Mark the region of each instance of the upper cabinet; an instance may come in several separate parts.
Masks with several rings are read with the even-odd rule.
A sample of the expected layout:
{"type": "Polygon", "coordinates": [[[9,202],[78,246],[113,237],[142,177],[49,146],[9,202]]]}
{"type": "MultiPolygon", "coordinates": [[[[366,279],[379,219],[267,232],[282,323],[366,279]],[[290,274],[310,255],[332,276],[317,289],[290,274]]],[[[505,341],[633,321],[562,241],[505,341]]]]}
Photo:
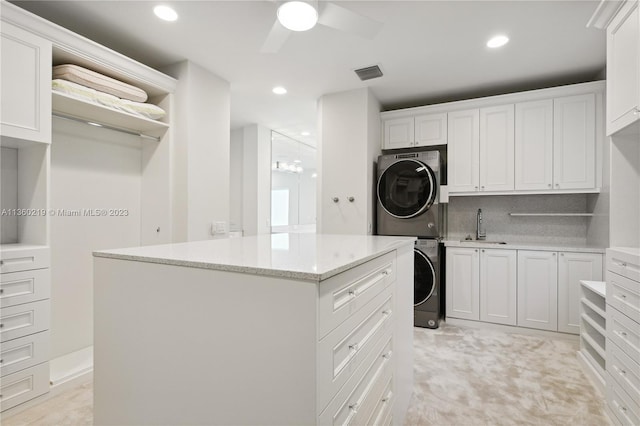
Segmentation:
{"type": "Polygon", "coordinates": [[[447,148],[448,152],[448,158],[452,158],[456,160],[448,162],[448,181],[449,191],[479,191],[479,161],[480,149],[479,130],[480,126],[479,121],[479,109],[471,109],[473,110],[458,111],[449,113],[448,120],[448,125],[449,143],[447,148]]]}
{"type": "Polygon", "coordinates": [[[447,143],[447,113],[436,113],[434,114],[423,114],[413,115],[395,118],[383,119],[383,149],[394,149],[441,145],[447,143]]]}
{"type": "Polygon", "coordinates": [[[480,109],[480,191],[505,191],[514,190],[514,104],[499,106],[480,109]]]}
{"type": "Polygon", "coordinates": [[[515,190],[552,190],[553,174],[553,99],[546,99],[541,101],[522,102],[515,105],[515,190]]]}
{"type": "Polygon", "coordinates": [[[611,135],[633,124],[636,126],[640,125],[640,9],[638,0],[627,0],[607,26],[607,135],[611,135]]]}
{"type": "MultiPolygon", "coordinates": [[[[3,21],[1,28],[1,50],[4,58],[1,62],[0,84],[2,88],[0,122],[0,134],[4,137],[28,141],[51,143],[51,64],[52,46],[51,42],[13,25],[3,21]]],[[[11,143],[3,138],[3,145],[16,145],[16,140],[11,143]]]]}

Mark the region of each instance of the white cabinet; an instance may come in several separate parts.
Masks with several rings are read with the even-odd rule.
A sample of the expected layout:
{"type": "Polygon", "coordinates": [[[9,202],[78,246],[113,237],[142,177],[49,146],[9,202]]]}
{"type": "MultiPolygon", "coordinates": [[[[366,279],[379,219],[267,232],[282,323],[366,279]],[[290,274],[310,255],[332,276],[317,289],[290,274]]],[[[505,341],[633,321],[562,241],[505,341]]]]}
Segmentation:
{"type": "Polygon", "coordinates": [[[479,133],[480,127],[479,109],[470,109],[472,110],[456,111],[448,114],[448,187],[449,193],[462,192],[474,192],[479,190],[479,171],[480,141],[479,133]]]}
{"type": "Polygon", "coordinates": [[[552,190],[553,176],[553,100],[547,99],[515,104],[515,190],[552,190]]]}
{"type": "Polygon", "coordinates": [[[558,275],[558,331],[567,333],[580,334],[580,280],[597,281],[602,281],[603,261],[602,254],[569,252],[559,252],[558,275]]]}
{"type": "Polygon", "coordinates": [[[446,315],[449,317],[472,320],[480,320],[479,307],[479,249],[471,248],[448,248],[446,259],[446,315]]]}
{"type": "Polygon", "coordinates": [[[638,0],[627,0],[607,27],[607,135],[613,134],[640,120],[640,9],[638,0]]]}
{"type": "Polygon", "coordinates": [[[3,59],[1,63],[0,84],[2,88],[0,107],[0,135],[17,139],[47,143],[51,143],[51,61],[52,43],[29,32],[3,21],[1,28],[1,48],[3,59]]]}
{"type": "Polygon", "coordinates": [[[505,191],[514,190],[514,104],[495,107],[481,108],[479,113],[480,126],[479,149],[480,167],[480,191],[505,191]]]}
{"type": "Polygon", "coordinates": [[[433,114],[424,114],[412,116],[387,119],[383,120],[383,149],[396,149],[414,147],[433,146],[447,144],[447,113],[435,113],[433,114]]]}
{"type": "Polygon", "coordinates": [[[517,306],[518,314],[518,326],[554,331],[557,331],[557,252],[518,250],[518,275],[517,282],[518,302],[517,306]]]}
{"type": "Polygon", "coordinates": [[[554,189],[586,189],[595,187],[595,95],[593,93],[582,95],[558,98],[554,99],[554,156],[553,160],[554,180],[554,189]]]}
{"type": "Polygon", "coordinates": [[[591,375],[599,389],[604,393],[605,383],[605,372],[607,353],[606,341],[605,337],[606,331],[606,320],[605,283],[601,281],[580,280],[580,286],[581,290],[580,299],[580,350],[577,358],[583,362],[587,373],[591,375]]]}
{"type": "Polygon", "coordinates": [[[481,249],[480,258],[480,321],[509,325],[516,325],[517,320],[516,313],[517,258],[515,250],[487,249],[481,249]]]}

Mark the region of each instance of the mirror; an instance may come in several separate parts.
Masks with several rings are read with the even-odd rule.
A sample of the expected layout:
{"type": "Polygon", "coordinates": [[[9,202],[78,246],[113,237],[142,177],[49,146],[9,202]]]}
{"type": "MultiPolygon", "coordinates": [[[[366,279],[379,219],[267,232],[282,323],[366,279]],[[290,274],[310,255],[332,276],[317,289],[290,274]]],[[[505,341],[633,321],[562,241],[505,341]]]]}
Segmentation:
{"type": "Polygon", "coordinates": [[[276,132],[272,132],[271,211],[271,227],[272,233],[294,232],[316,232],[316,183],[317,179],[316,160],[316,149],[313,147],[276,132]]]}

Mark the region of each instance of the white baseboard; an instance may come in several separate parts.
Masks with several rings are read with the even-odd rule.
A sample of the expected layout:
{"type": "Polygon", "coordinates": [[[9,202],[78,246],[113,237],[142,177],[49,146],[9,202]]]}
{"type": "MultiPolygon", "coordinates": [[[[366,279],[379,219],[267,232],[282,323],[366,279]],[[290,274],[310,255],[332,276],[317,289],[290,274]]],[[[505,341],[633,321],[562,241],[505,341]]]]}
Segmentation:
{"type": "Polygon", "coordinates": [[[534,336],[568,340],[579,342],[579,335],[548,331],[521,327],[497,324],[478,321],[446,317],[445,324],[474,328],[494,330],[515,334],[531,335],[534,336]]]}

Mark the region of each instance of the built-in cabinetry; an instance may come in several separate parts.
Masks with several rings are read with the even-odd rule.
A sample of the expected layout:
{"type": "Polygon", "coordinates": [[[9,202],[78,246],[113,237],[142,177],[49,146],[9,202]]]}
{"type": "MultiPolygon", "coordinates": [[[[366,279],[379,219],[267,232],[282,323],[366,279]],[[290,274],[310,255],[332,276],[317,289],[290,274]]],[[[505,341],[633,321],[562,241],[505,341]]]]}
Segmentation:
{"type": "Polygon", "coordinates": [[[580,349],[578,356],[585,366],[587,371],[592,378],[595,385],[604,393],[605,386],[606,332],[606,304],[605,299],[606,289],[605,282],[597,281],[581,280],[580,309],[580,349]]]}
{"type": "Polygon", "coordinates": [[[602,181],[601,170],[604,110],[603,105],[604,81],[450,103],[382,113],[384,131],[383,148],[388,149],[414,147],[404,142],[415,132],[410,126],[427,113],[433,115],[446,113],[448,191],[451,196],[461,195],[593,192],[598,192],[602,181]]]}
{"type": "Polygon", "coordinates": [[[441,145],[447,143],[447,113],[436,113],[434,114],[423,114],[386,120],[383,121],[383,149],[394,149],[441,145]]]}
{"type": "Polygon", "coordinates": [[[607,251],[606,302],[606,390],[607,406],[612,418],[616,423],[624,425],[635,425],[640,424],[640,265],[640,248],[608,248],[607,251]]]}
{"type": "Polygon", "coordinates": [[[626,0],[608,25],[607,30],[607,135],[611,135],[631,126],[636,127],[634,132],[638,133],[640,117],[640,2],[636,0],[626,0]]]}
{"type": "Polygon", "coordinates": [[[602,280],[602,255],[598,253],[574,252],[561,252],[550,250],[526,250],[460,247],[447,247],[446,278],[446,291],[447,317],[473,320],[575,334],[579,334],[580,313],[579,308],[580,280],[602,280]]]}

